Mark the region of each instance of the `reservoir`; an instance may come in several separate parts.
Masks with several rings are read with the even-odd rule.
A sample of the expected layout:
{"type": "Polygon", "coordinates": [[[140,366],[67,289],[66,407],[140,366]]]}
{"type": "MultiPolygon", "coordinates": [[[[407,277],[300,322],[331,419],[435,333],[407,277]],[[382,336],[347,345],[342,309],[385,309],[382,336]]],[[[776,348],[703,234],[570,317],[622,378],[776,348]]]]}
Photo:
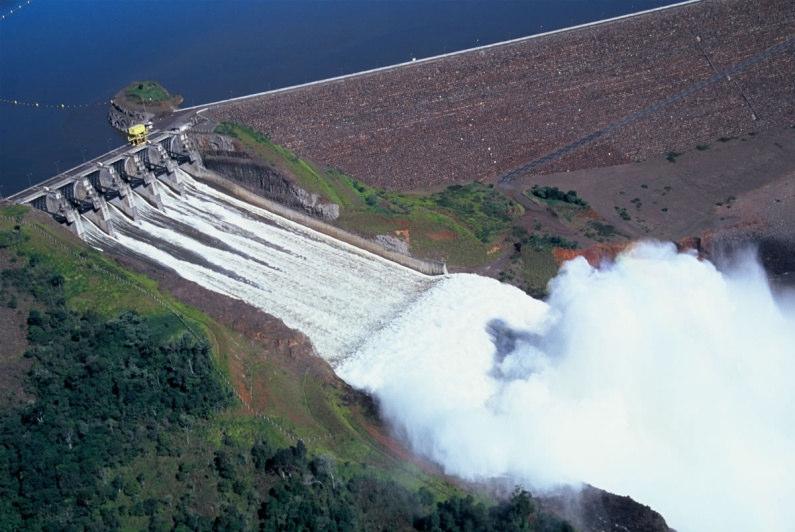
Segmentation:
{"type": "Polygon", "coordinates": [[[134,79],[159,79],[170,91],[184,95],[186,106],[307,82],[557,29],[670,4],[670,0],[630,0],[435,1],[245,2],[154,2],[139,0],[121,2],[19,0],[0,2],[0,97],[0,174],[0,195],[6,196],[120,145],[124,141],[106,122],[107,102],[117,90],[134,79]]]}

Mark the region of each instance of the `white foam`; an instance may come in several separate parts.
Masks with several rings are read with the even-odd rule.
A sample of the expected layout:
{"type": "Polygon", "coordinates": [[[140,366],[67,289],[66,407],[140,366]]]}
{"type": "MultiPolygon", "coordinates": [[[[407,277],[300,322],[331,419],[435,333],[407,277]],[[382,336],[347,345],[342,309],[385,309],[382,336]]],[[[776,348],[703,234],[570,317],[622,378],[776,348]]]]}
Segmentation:
{"type": "Polygon", "coordinates": [[[784,312],[774,301],[759,265],[745,257],[732,273],[721,273],[711,264],[663,245],[644,244],[621,256],[613,266],[597,272],[581,259],[568,263],[552,284],[552,295],[547,303],[532,299],[516,288],[477,275],[455,275],[439,280],[426,277],[187,180],[187,190],[181,197],[163,190],[163,213],[138,198],[139,220],[133,225],[121,216],[115,240],[92,226],[86,230],[90,243],[105,248],[117,245],[153,259],[204,287],[250,303],[308,335],[320,355],[331,362],[346,381],[377,396],[384,415],[417,451],[441,463],[450,473],[473,479],[505,477],[535,489],[584,482],[632,497],[660,511],[678,530],[787,530],[795,520],[791,499],[795,492],[795,387],[795,307],[784,312]],[[151,234],[169,245],[159,249],[145,238],[151,234]]]}
{"type": "Polygon", "coordinates": [[[363,251],[352,251],[350,246],[265,211],[230,198],[183,175],[186,187],[185,193],[179,196],[161,187],[162,210],[155,209],[142,199],[135,197],[139,220],[131,222],[121,216],[117,217],[117,237],[111,238],[97,230],[90,230],[88,236],[92,244],[102,247],[121,246],[170,268],[186,278],[204,287],[244,301],[281,319],[288,325],[307,334],[319,355],[332,362],[353,352],[366,336],[386,323],[432,283],[433,279],[363,251]],[[146,238],[152,236],[170,245],[160,250],[146,238]],[[201,260],[190,260],[190,253],[196,254],[201,260]],[[191,228],[188,232],[182,231],[179,224],[191,228]]]}
{"type": "Polygon", "coordinates": [[[508,477],[538,490],[564,483],[587,482],[619,494],[628,494],[660,511],[677,530],[789,530],[795,518],[791,501],[795,491],[795,317],[776,306],[760,269],[752,260],[741,260],[742,270],[728,275],[689,254],[677,254],[673,246],[645,244],[622,256],[614,266],[598,272],[581,259],[569,263],[554,282],[549,304],[534,300],[518,290],[478,276],[456,275],[435,286],[414,306],[337,369],[343,379],[378,396],[384,414],[417,451],[443,464],[448,472],[470,479],[508,477]],[[495,336],[502,341],[504,359],[495,355],[495,336]]]}

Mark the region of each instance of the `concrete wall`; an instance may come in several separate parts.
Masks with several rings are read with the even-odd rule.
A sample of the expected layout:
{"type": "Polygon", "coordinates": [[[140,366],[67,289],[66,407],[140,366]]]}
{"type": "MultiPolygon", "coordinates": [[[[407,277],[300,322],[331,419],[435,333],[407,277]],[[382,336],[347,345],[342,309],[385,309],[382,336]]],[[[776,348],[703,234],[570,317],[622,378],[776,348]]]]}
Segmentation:
{"type": "Polygon", "coordinates": [[[291,209],[254,193],[214,172],[201,168],[192,168],[187,170],[195,179],[258,207],[265,209],[289,220],[300,224],[341,241],[427,275],[443,275],[447,273],[445,263],[424,260],[394,252],[386,249],[378,243],[354,234],[310,216],[291,209]]]}

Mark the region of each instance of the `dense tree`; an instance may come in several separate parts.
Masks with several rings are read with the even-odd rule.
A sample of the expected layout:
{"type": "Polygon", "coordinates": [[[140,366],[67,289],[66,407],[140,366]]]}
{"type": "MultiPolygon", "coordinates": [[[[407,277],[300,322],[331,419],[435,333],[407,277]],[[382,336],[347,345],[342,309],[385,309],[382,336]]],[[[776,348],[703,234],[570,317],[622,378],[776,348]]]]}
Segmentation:
{"type": "MultiPolygon", "coordinates": [[[[163,330],[185,330],[167,322],[177,318],[145,318],[129,311],[108,320],[90,312],[75,313],[64,307],[63,278],[33,259],[26,269],[3,271],[3,279],[34,296],[38,307],[31,310],[27,319],[29,348],[26,355],[34,360],[26,380],[27,392],[36,398],[33,403],[4,412],[0,420],[0,522],[21,523],[23,528],[89,527],[99,522],[114,526],[115,517],[98,513],[103,502],[115,496],[114,490],[103,490],[98,480],[101,469],[126,463],[172,427],[205,418],[231,402],[231,393],[219,380],[206,340],[183,333],[174,338],[162,335],[163,330]]],[[[142,507],[144,514],[157,514],[158,501],[146,500],[142,507]]]]}
{"type": "Polygon", "coordinates": [[[248,449],[224,432],[220,444],[204,444],[199,450],[189,447],[184,436],[197,426],[211,427],[216,413],[232,403],[232,393],[222,382],[206,340],[190,332],[174,316],[143,316],[129,311],[110,318],[67,309],[64,296],[65,279],[34,255],[25,267],[0,272],[0,301],[7,301],[10,292],[31,297],[34,305],[27,316],[30,368],[24,382],[32,401],[0,411],[0,530],[111,530],[127,527],[186,531],[291,530],[304,531],[391,530],[417,528],[424,530],[516,530],[565,531],[560,522],[536,511],[528,493],[518,491],[510,500],[490,508],[465,496],[436,503],[427,488],[415,493],[394,482],[369,475],[344,473],[329,456],[311,456],[303,442],[279,449],[260,438],[248,449]],[[149,457],[171,461],[173,467],[167,481],[177,483],[175,492],[164,495],[157,488],[159,472],[129,471],[131,462],[149,457]],[[199,483],[205,488],[201,497],[194,494],[199,483]]]}

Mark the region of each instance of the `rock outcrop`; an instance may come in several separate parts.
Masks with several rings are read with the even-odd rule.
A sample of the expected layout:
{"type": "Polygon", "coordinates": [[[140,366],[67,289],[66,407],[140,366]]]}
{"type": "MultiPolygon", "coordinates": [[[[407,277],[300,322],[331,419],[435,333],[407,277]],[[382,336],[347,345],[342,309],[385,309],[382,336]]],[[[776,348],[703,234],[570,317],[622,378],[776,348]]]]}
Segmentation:
{"type": "Polygon", "coordinates": [[[327,221],[338,219],[340,212],[339,204],[324,202],[318,194],[311,193],[298,185],[281,171],[251,156],[240,148],[234,140],[226,136],[215,134],[194,135],[206,167],[224,176],[254,193],[315,217],[327,221]]]}
{"type": "Polygon", "coordinates": [[[557,515],[573,524],[577,530],[588,532],[626,531],[639,532],[672,532],[665,520],[659,513],[627,496],[616,495],[585,484],[580,491],[570,488],[565,488],[553,495],[541,498],[543,508],[557,515]]]}
{"type": "Polygon", "coordinates": [[[155,113],[141,111],[125,108],[114,102],[112,102],[109,109],[108,115],[108,119],[111,126],[122,132],[126,133],[129,128],[136,124],[146,123],[150,121],[155,117],[155,113]]]}

